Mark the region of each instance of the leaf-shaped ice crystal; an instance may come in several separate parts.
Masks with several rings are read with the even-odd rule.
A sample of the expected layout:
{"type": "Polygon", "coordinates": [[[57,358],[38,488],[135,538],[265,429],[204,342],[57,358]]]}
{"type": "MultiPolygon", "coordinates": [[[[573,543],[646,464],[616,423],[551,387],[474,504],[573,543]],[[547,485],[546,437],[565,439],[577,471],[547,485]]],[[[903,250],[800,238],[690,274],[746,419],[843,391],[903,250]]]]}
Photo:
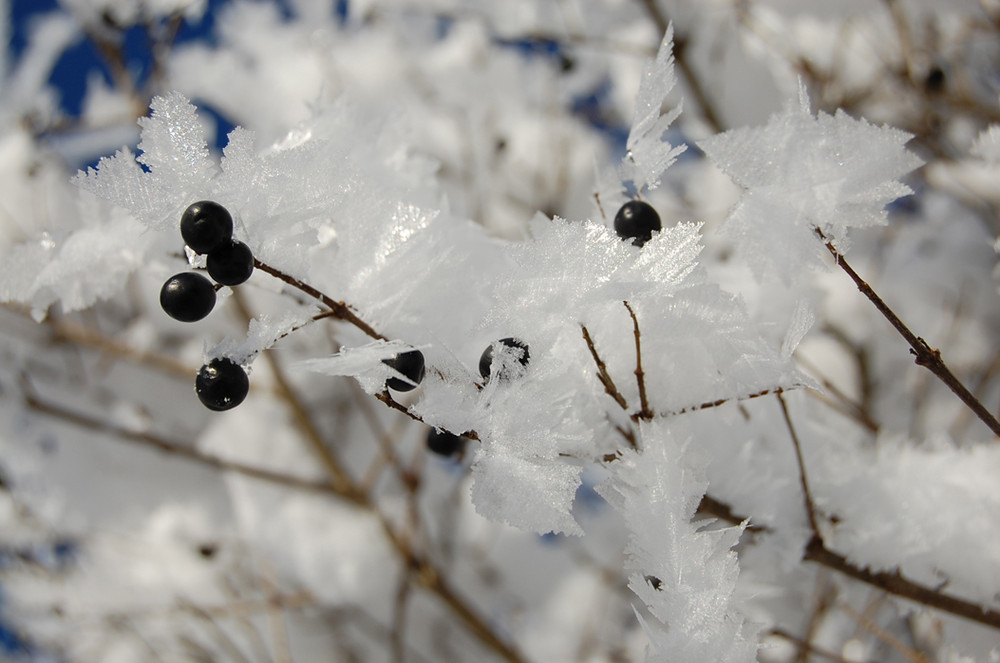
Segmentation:
{"type": "Polygon", "coordinates": [[[815,263],[825,251],[813,232],[817,227],[842,250],[848,228],[884,224],[886,216],[884,206],[911,190],[897,179],[921,164],[918,158],[903,147],[911,135],[895,128],[875,126],[862,119],[856,120],[840,110],[833,116],[823,113],[814,116],[803,88],[798,104],[790,103],[761,127],[737,129],[700,141],[699,146],[732,179],[745,188],[745,194],[728,219],[725,229],[734,235],[758,272],[769,266],[788,281],[801,269],[815,263]]]}

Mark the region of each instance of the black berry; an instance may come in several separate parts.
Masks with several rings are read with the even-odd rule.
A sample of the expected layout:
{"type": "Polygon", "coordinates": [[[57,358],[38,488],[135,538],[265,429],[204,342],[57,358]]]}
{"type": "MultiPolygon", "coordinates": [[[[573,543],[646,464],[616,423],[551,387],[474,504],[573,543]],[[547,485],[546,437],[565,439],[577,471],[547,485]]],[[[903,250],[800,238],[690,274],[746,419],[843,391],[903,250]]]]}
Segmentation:
{"type": "Polygon", "coordinates": [[[944,70],[938,66],[933,66],[927,74],[924,82],[925,88],[929,93],[940,93],[945,89],[946,78],[944,70]]]}
{"type": "Polygon", "coordinates": [[[182,215],[180,226],[182,236],[186,244],[197,253],[204,254],[208,253],[230,241],[232,237],[233,223],[230,213],[223,207],[217,203],[210,201],[199,201],[189,206],[182,215]]]}
{"type": "Polygon", "coordinates": [[[431,428],[428,432],[426,443],[428,450],[438,455],[447,457],[459,454],[463,451],[466,443],[466,439],[446,431],[438,431],[437,429],[431,428]]]}
{"type": "Polygon", "coordinates": [[[173,318],[183,322],[192,322],[203,319],[213,310],[216,300],[216,293],[213,285],[206,277],[194,272],[184,272],[173,276],[165,282],[160,291],[160,304],[164,311],[173,318]]]}
{"type": "MultiPolygon", "coordinates": [[[[480,373],[484,379],[489,380],[494,356],[494,347],[499,344],[511,349],[512,353],[518,360],[523,368],[528,365],[529,357],[528,345],[522,341],[512,337],[501,339],[487,347],[481,355],[479,363],[479,369],[480,373]]],[[[505,379],[511,376],[506,373],[500,373],[498,378],[505,379]]]]}
{"type": "Polygon", "coordinates": [[[220,284],[230,286],[238,285],[246,281],[252,273],[254,268],[254,259],[251,249],[243,242],[233,240],[228,243],[209,252],[207,258],[207,271],[212,278],[220,284]]]}
{"type": "Polygon", "coordinates": [[[210,410],[221,411],[231,409],[242,403],[249,391],[249,379],[243,368],[228,358],[215,358],[208,364],[201,367],[195,382],[195,390],[201,402],[210,410]]]}
{"type": "Polygon", "coordinates": [[[614,221],[614,228],[619,237],[623,239],[633,239],[633,245],[641,247],[652,238],[652,232],[661,230],[662,226],[659,215],[653,207],[642,201],[634,200],[625,203],[616,214],[614,221]]]}
{"type": "Polygon", "coordinates": [[[417,349],[396,354],[392,358],[382,359],[383,363],[410,380],[408,382],[396,377],[389,377],[386,381],[386,386],[397,391],[409,391],[415,388],[423,379],[425,372],[425,364],[423,354],[417,349]]]}

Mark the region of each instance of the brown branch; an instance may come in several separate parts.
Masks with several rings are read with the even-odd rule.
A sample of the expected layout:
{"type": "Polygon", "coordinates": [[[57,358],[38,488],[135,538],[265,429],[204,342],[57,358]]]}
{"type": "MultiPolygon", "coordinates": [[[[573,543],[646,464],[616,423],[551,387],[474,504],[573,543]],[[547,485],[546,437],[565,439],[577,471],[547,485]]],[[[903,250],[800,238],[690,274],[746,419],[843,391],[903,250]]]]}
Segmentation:
{"type": "Polygon", "coordinates": [[[332,311],[333,316],[350,323],[370,337],[379,340],[389,340],[376,331],[353,312],[348,305],[343,302],[337,301],[312,286],[293,277],[255,258],[254,267],[275,277],[325,305],[332,311]]]}
{"type": "Polygon", "coordinates": [[[250,477],[300,490],[331,492],[331,487],[328,483],[315,481],[273,471],[234,461],[227,460],[201,451],[184,443],[173,441],[152,432],[134,430],[48,402],[40,398],[26,380],[22,380],[22,387],[25,404],[34,411],[85,429],[109,434],[156,449],[162,452],[176,455],[221,471],[230,471],[250,477]]]}
{"type": "Polygon", "coordinates": [[[632,415],[634,420],[642,419],[647,421],[652,419],[654,414],[650,408],[648,403],[643,371],[641,361],[642,357],[639,324],[636,315],[633,310],[628,301],[623,301],[624,306],[628,311],[633,322],[634,336],[636,352],[636,368],[634,372],[636,377],[640,399],[640,411],[632,415]]]}
{"type": "MultiPolygon", "coordinates": [[[[342,496],[373,514],[402,562],[412,570],[413,581],[436,595],[480,642],[495,652],[509,663],[524,663],[524,659],[512,646],[502,640],[473,609],[451,589],[431,560],[424,556],[419,556],[390,524],[386,516],[353,482],[350,477],[327,447],[319,431],[315,426],[308,411],[285,377],[282,367],[273,353],[265,353],[279,387],[305,435],[307,441],[322,462],[330,477],[331,483],[342,496]]],[[[409,414],[410,418],[420,419],[394,401],[386,390],[384,394],[386,404],[409,414]]],[[[235,292],[234,297],[247,319],[252,317],[242,302],[239,293],[235,292]]],[[[474,432],[468,432],[464,436],[478,439],[474,432]]]]}
{"type": "MultiPolygon", "coordinates": [[[[815,563],[899,597],[1000,630],[1000,611],[977,604],[945,593],[939,589],[933,589],[908,580],[898,573],[875,572],[860,568],[848,561],[845,557],[826,548],[822,540],[814,536],[804,549],[803,560],[815,563]]],[[[738,526],[747,521],[746,517],[734,512],[728,504],[706,494],[699,503],[698,512],[710,515],[738,526]]],[[[763,525],[750,525],[747,529],[766,533],[772,530],[763,525]]]]}
{"type": "Polygon", "coordinates": [[[189,377],[192,372],[192,367],[169,356],[135,348],[115,338],[106,335],[96,329],[75,323],[63,318],[50,317],[44,322],[51,330],[51,342],[72,344],[81,346],[137,364],[146,365],[173,375],[189,377]]]}
{"type": "Polygon", "coordinates": [[[822,393],[809,389],[808,394],[818,397],[831,408],[854,420],[873,433],[878,433],[880,426],[871,416],[866,406],[853,400],[821,373],[817,366],[803,357],[800,353],[796,353],[795,358],[802,366],[818,380],[825,390],[829,391],[837,399],[836,403],[828,399],[823,398],[822,393]]]}
{"type": "Polygon", "coordinates": [[[582,333],[583,337],[596,364],[598,369],[598,377],[604,387],[607,394],[613,398],[623,410],[627,410],[628,406],[625,399],[617,388],[607,370],[606,365],[597,352],[595,345],[586,326],[581,324],[582,333]]]}
{"type": "Polygon", "coordinates": [[[848,561],[845,557],[827,549],[821,540],[814,537],[806,547],[803,559],[837,571],[854,579],[881,589],[895,595],[1000,630],[1000,612],[910,581],[897,572],[877,572],[859,568],[848,561]]]}
{"type": "Polygon", "coordinates": [[[695,411],[717,407],[730,402],[737,402],[754,399],[773,394],[778,394],[805,386],[797,383],[786,387],[776,387],[766,389],[743,396],[739,396],[728,398],[724,398],[706,402],[696,405],[686,407],[679,410],[659,412],[656,416],[667,418],[695,411]]]}
{"type": "Polygon", "coordinates": [[[940,351],[931,347],[924,339],[915,335],[864,279],[859,276],[823,232],[817,228],[816,232],[841,268],[854,282],[858,288],[911,346],[911,353],[915,355],[915,363],[928,369],[956,394],[980,419],[995,435],[1000,436],[1000,422],[987,409],[956,377],[942,359],[940,351]]]}
{"type": "MultiPolygon", "coordinates": [[[[408,409],[405,405],[401,404],[393,398],[387,389],[375,395],[376,399],[382,402],[389,407],[398,411],[404,414],[415,421],[422,423],[426,423],[420,416],[415,414],[408,409]]],[[[475,430],[471,430],[461,433],[452,433],[458,436],[479,441],[480,437],[475,430]]]]}
{"type": "Polygon", "coordinates": [[[798,467],[805,506],[810,526],[815,537],[820,537],[815,510],[810,491],[799,439],[790,417],[787,406],[781,392],[775,393],[780,407],[795,450],[798,467]]]}

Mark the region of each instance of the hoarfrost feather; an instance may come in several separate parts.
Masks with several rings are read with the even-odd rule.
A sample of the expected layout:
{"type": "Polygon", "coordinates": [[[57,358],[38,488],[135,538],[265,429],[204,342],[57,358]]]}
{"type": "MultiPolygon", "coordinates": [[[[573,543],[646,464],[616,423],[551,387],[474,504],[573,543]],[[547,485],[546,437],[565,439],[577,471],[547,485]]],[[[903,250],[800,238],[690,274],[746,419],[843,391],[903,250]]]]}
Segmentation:
{"type": "Polygon", "coordinates": [[[271,347],[280,339],[308,322],[318,312],[315,306],[301,306],[277,315],[263,314],[257,318],[250,320],[245,340],[238,341],[229,337],[206,352],[206,358],[226,357],[240,364],[247,364],[257,355],[271,347]]]}
{"type": "Polygon", "coordinates": [[[404,343],[397,341],[376,341],[363,346],[343,349],[336,354],[328,357],[302,361],[295,364],[299,368],[334,376],[350,376],[358,380],[364,390],[371,395],[384,390],[386,378],[393,377],[406,378],[382,362],[398,353],[413,349],[404,343]]]}
{"type": "Polygon", "coordinates": [[[668,127],[681,113],[680,105],[664,114],[660,110],[675,85],[673,46],[673,28],[671,24],[665,35],[655,59],[646,66],[637,94],[632,126],[626,143],[627,155],[622,164],[621,173],[623,181],[632,181],[638,190],[654,189],[659,185],[661,175],[687,147],[683,146],[673,147],[663,138],[668,127]]]}
{"type": "Polygon", "coordinates": [[[978,136],[969,152],[973,155],[980,158],[991,165],[995,165],[1000,162],[1000,124],[992,124],[978,136]]]}
{"type": "Polygon", "coordinates": [[[690,521],[707,489],[703,468],[689,443],[680,441],[677,431],[684,427],[655,422],[641,426],[642,452],[624,451],[620,459],[608,466],[612,473],[610,479],[598,487],[598,492],[623,515],[630,533],[626,569],[630,571],[629,587],[647,606],[652,617],[644,621],[651,640],[646,661],[722,662],[753,661],[756,655],[756,630],[747,623],[734,600],[738,566],[733,548],[743,528],[704,531],[690,521]]]}
{"type": "Polygon", "coordinates": [[[826,251],[813,233],[817,227],[841,250],[845,249],[848,228],[885,224],[885,205],[912,191],[897,180],[922,162],[903,147],[911,135],[897,129],[873,125],[862,119],[857,121],[840,110],[833,116],[823,113],[813,116],[802,88],[799,103],[788,103],[783,111],[771,117],[764,127],[736,129],[699,141],[699,147],[746,192],[732,212],[724,227],[738,242],[757,274],[771,268],[787,282],[802,269],[818,263],[826,251]]]}

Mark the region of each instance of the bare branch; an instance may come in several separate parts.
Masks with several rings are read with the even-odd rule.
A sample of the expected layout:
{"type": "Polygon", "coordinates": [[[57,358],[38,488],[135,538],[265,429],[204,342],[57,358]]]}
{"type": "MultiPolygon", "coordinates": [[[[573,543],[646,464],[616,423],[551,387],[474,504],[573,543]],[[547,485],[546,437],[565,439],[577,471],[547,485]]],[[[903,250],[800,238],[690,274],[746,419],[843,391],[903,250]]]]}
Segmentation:
{"type": "Polygon", "coordinates": [[[799,439],[790,417],[787,406],[781,392],[777,392],[776,397],[779,404],[795,450],[803,496],[809,522],[814,536],[820,537],[815,510],[810,491],[799,439]]]}
{"type": "Polygon", "coordinates": [[[634,372],[636,377],[640,399],[640,411],[632,415],[634,419],[652,420],[654,414],[649,407],[644,379],[644,373],[642,367],[642,360],[640,334],[639,324],[636,315],[627,300],[622,302],[628,311],[633,321],[634,336],[636,351],[636,368],[634,372]]]}
{"type": "Polygon", "coordinates": [[[605,363],[598,354],[594,343],[586,326],[581,324],[583,337],[598,368],[598,377],[604,387],[607,394],[610,395],[623,410],[627,410],[628,406],[626,400],[618,390],[607,370],[605,363]]]}
{"type": "Polygon", "coordinates": [[[370,337],[379,340],[389,340],[376,331],[353,312],[348,305],[343,302],[337,301],[314,287],[295,278],[255,258],[254,267],[275,277],[325,305],[331,310],[334,316],[350,323],[370,337]]]}
{"type": "Polygon", "coordinates": [[[816,232],[843,271],[852,279],[858,288],[911,346],[911,353],[915,355],[915,363],[927,368],[957,395],[980,419],[995,435],[1000,436],[1000,422],[956,377],[942,359],[940,351],[931,347],[923,338],[916,336],[900,319],[863,278],[858,275],[823,232],[817,228],[816,232]]]}

